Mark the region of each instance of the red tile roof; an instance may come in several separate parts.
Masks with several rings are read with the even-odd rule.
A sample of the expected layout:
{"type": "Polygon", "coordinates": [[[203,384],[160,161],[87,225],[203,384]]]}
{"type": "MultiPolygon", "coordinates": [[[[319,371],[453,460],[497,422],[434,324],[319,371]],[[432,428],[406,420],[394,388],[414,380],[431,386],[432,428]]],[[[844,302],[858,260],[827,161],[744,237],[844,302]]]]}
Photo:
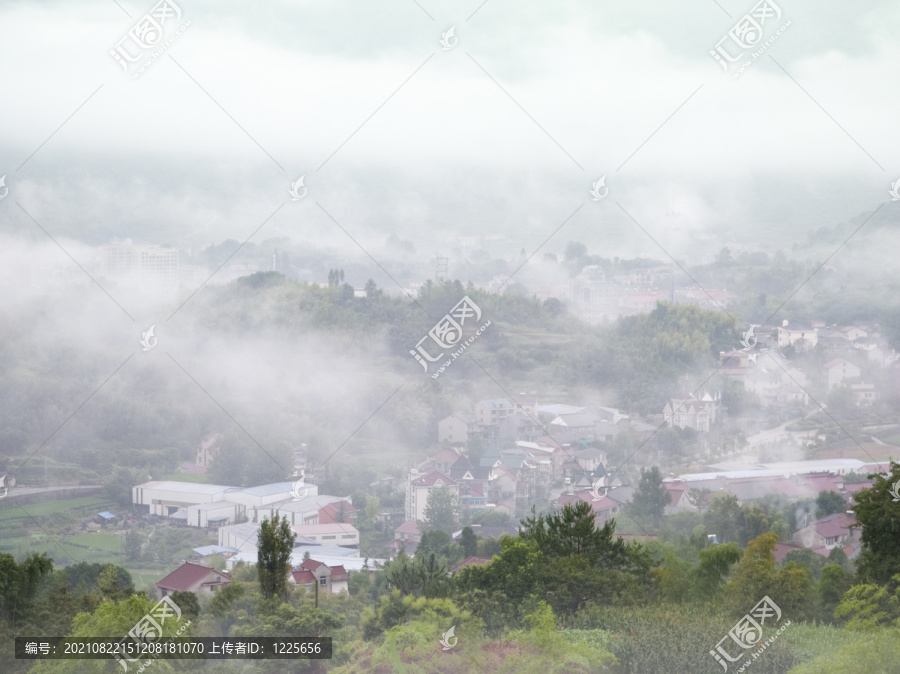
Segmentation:
{"type": "Polygon", "coordinates": [[[350,575],[342,565],[339,565],[331,567],[331,578],[332,582],[348,580],[350,575]]]}
{"type": "MultiPolygon", "coordinates": [[[[231,579],[229,575],[212,568],[187,562],[155,584],[159,588],[171,591],[189,591],[189,589],[202,581],[212,574],[220,576],[224,579],[224,584],[230,583],[231,579]]],[[[216,584],[214,583],[203,583],[205,584],[216,584]]]]}
{"type": "Polygon", "coordinates": [[[820,535],[826,538],[838,537],[848,535],[849,531],[848,529],[851,525],[855,524],[853,518],[845,513],[837,513],[814,523],[815,530],[820,535]]]}
{"type": "Polygon", "coordinates": [[[310,558],[303,561],[297,568],[310,571],[314,571],[325,564],[310,558]]]}
{"type": "Polygon", "coordinates": [[[345,523],[352,520],[357,511],[351,504],[345,501],[327,504],[319,509],[319,524],[333,524],[341,522],[341,511],[343,507],[343,519],[345,523]]]}
{"type": "Polygon", "coordinates": [[[460,455],[457,451],[451,448],[443,448],[430,457],[431,460],[435,462],[451,463],[451,464],[459,459],[460,455]]]}
{"type": "Polygon", "coordinates": [[[293,571],[291,575],[295,583],[299,585],[312,584],[317,582],[315,575],[311,571],[305,570],[298,571],[293,571]]]}
{"type": "Polygon", "coordinates": [[[605,495],[601,498],[596,500],[591,491],[585,491],[574,494],[563,494],[559,497],[558,502],[559,507],[576,503],[578,501],[584,501],[591,504],[592,509],[595,513],[601,511],[608,510],[619,505],[616,501],[605,495]]]}
{"type": "Polygon", "coordinates": [[[792,550],[803,549],[801,545],[776,542],[776,546],[774,552],[774,559],[779,565],[783,561],[787,553],[792,550]]]}
{"type": "Polygon", "coordinates": [[[421,533],[418,522],[411,520],[407,520],[394,529],[395,533],[418,535],[421,533]]]}
{"type": "Polygon", "coordinates": [[[457,484],[452,478],[440,471],[436,470],[433,470],[428,473],[411,481],[412,486],[433,486],[438,480],[442,481],[444,485],[453,486],[457,484]]]}

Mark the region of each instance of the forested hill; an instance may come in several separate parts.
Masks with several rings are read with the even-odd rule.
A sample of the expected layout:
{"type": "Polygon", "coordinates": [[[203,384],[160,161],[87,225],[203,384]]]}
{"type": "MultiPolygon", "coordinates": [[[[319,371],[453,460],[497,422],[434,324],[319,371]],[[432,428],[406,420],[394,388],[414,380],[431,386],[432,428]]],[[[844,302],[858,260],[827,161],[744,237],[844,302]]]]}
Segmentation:
{"type": "MultiPolygon", "coordinates": [[[[543,301],[518,295],[487,293],[457,281],[424,285],[417,296],[388,296],[369,281],[367,298],[355,298],[350,285],[323,287],[293,281],[276,272],[261,272],[204,293],[194,310],[197,321],[220,330],[239,333],[276,326],[287,331],[309,331],[327,333],[331,339],[347,338],[359,351],[376,348],[379,337],[387,342],[386,354],[402,359],[393,365],[401,374],[414,376],[421,373],[408,351],[466,294],[482,308],[482,319],[493,322],[471,353],[485,369],[499,374],[505,379],[537,390],[548,385],[558,389],[584,385],[618,391],[617,405],[640,413],[659,412],[679,376],[715,365],[719,352],[739,346],[740,334],[731,318],[721,311],[706,311],[696,306],[659,304],[653,312],[624,318],[607,326],[590,327],[568,314],[565,305],[555,298],[543,301]]],[[[456,363],[446,376],[450,380],[460,380],[479,371],[478,365],[456,363]]]]}

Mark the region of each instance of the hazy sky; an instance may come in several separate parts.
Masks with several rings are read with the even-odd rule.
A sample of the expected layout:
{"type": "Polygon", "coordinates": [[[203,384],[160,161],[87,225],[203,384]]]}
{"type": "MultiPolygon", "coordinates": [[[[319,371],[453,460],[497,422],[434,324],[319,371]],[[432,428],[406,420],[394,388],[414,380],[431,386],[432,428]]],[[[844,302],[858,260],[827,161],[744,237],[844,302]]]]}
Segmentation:
{"type": "MultiPolygon", "coordinates": [[[[708,52],[754,4],[736,0],[644,3],[637,7],[610,2],[463,2],[457,6],[426,0],[384,2],[179,2],[182,17],[164,25],[164,39],[189,20],[189,26],[154,64],[133,81],[108,53],[153,3],[109,2],[7,2],[0,6],[0,167],[11,194],[0,203],[0,220],[7,232],[35,234],[16,201],[53,233],[98,244],[117,234],[156,242],[201,234],[202,240],[245,239],[279,207],[273,226],[307,240],[356,248],[317,204],[367,247],[379,245],[396,230],[430,255],[462,234],[514,233],[511,249],[536,249],[580,204],[584,206],[547,247],[559,251],[569,239],[584,240],[593,248],[631,243],[633,254],[661,255],[616,204],[625,209],[673,255],[691,251],[697,233],[712,233],[724,240],[766,241],[846,221],[890,199],[886,191],[900,173],[896,73],[900,8],[896,3],[778,3],[788,28],[737,81],[724,73],[708,52]],[[303,201],[291,202],[287,189],[302,174],[309,192],[303,201]],[[587,190],[603,174],[610,196],[595,203],[587,190]],[[439,39],[452,26],[458,43],[444,51],[439,39]]],[[[773,19],[764,28],[764,40],[778,27],[773,19]]]]}

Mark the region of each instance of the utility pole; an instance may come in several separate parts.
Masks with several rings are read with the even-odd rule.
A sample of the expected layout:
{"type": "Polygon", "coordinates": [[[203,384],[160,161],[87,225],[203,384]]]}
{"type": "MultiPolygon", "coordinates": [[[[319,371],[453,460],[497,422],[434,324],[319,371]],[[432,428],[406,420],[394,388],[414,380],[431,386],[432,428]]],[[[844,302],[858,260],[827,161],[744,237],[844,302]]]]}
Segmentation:
{"type": "Polygon", "coordinates": [[[315,608],[318,609],[319,599],[319,578],[314,575],[315,581],[315,608]]]}

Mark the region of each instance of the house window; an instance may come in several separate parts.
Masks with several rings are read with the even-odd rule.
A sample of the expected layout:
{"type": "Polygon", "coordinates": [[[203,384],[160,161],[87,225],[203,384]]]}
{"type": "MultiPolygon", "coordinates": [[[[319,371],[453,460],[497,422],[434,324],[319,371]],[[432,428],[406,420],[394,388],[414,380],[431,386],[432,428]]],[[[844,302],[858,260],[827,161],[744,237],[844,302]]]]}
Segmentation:
{"type": "Polygon", "coordinates": [[[321,537],[324,540],[331,540],[336,539],[336,535],[325,535],[321,537]]]}
{"type": "Polygon", "coordinates": [[[342,535],[342,539],[354,539],[355,537],[355,536],[351,534],[346,534],[348,535],[342,535]]]}
{"type": "Polygon", "coordinates": [[[327,578],[326,576],[324,576],[319,579],[320,585],[325,586],[327,583],[327,578]]]}

